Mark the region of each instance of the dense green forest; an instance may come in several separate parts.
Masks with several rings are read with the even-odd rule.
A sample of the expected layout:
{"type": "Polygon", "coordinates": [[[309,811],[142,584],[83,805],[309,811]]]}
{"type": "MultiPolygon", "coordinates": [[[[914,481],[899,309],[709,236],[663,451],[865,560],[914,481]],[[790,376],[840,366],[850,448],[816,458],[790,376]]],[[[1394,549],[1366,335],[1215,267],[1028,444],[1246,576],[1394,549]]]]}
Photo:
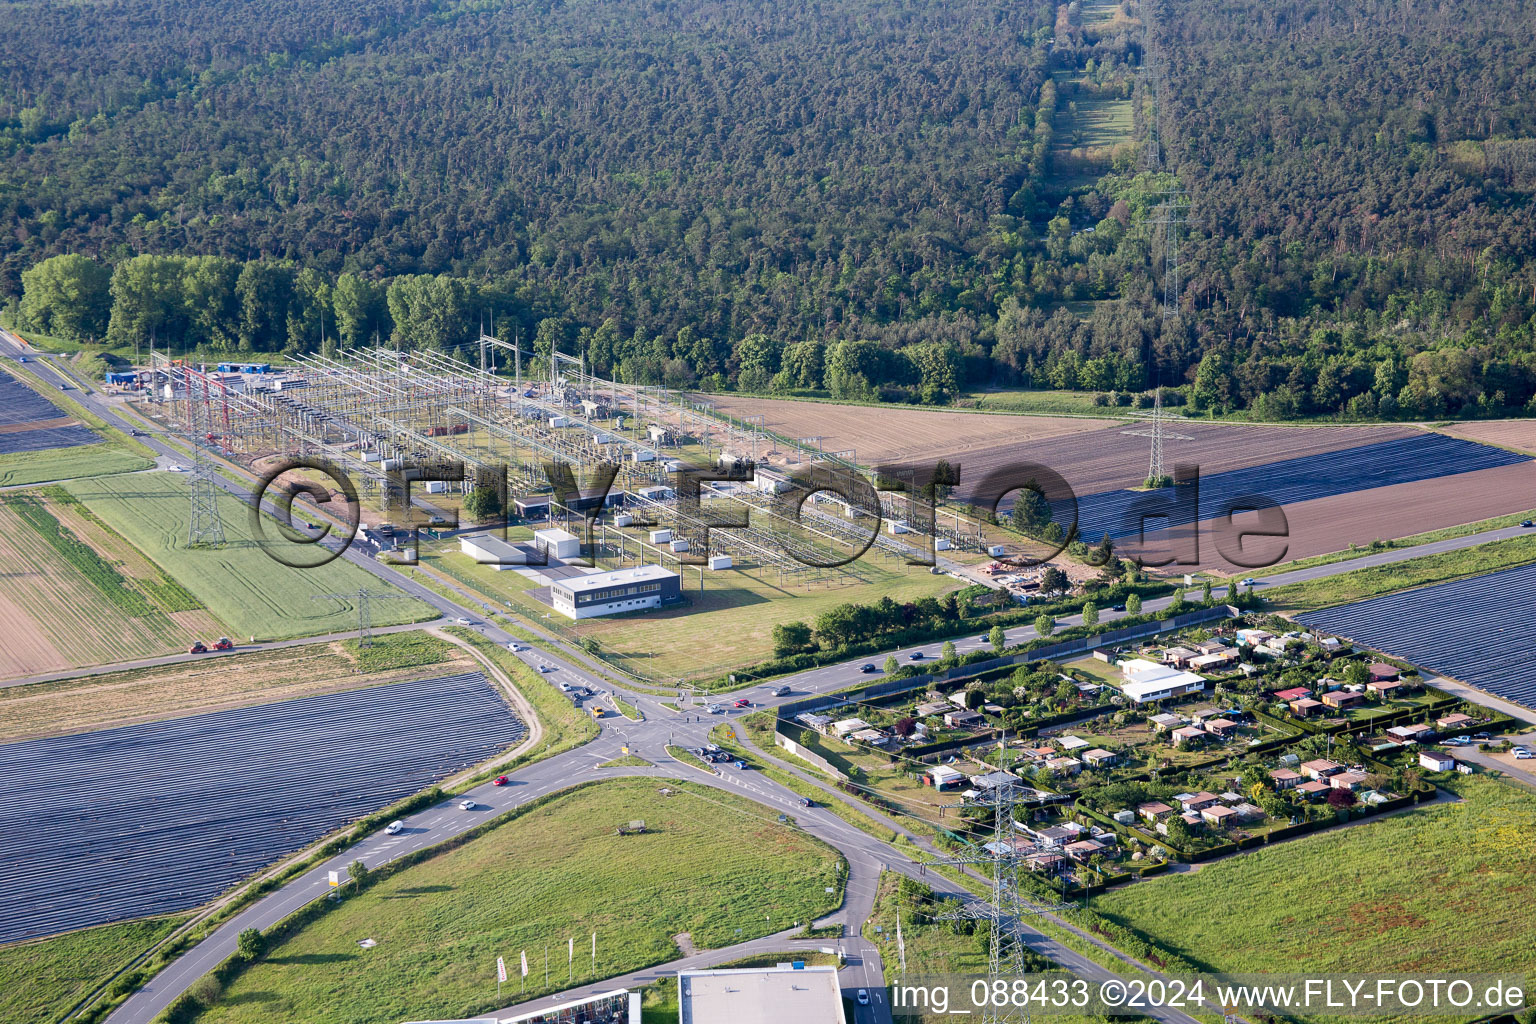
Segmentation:
{"type": "Polygon", "coordinates": [[[1182,385],[1173,401],[1268,418],[1487,415],[1536,410],[1535,125],[1536,52],[1520,41],[1536,0],[1426,10],[1405,0],[1345,0],[1325,8],[1286,0],[1126,0],[1122,3],[715,0],[533,2],[117,0],[74,4],[21,0],[0,11],[0,212],[10,232],[0,257],[0,287],[17,322],[64,338],[223,352],[299,350],[373,342],[455,349],[488,324],[546,348],[581,349],[599,371],[642,383],[939,403],[987,385],[1084,389],[1127,400],[1153,384],[1182,385]],[[1162,316],[1165,234],[1157,209],[1177,183],[1187,202],[1178,315],[1162,316]]]}

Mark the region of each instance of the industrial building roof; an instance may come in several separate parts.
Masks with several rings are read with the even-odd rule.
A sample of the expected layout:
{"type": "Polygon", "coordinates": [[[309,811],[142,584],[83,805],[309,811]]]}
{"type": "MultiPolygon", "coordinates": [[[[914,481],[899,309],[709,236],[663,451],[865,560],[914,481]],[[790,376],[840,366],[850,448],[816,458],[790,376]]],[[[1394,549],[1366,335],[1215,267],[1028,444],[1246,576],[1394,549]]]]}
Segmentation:
{"type": "Polygon", "coordinates": [[[829,966],[812,966],[801,969],[774,968],[679,972],[680,1024],[783,1024],[786,1020],[799,1024],[846,1024],[836,968],[829,966]]]}
{"type": "Polygon", "coordinates": [[[551,586],[575,593],[587,592],[630,583],[649,582],[679,578],[677,573],[657,565],[646,565],[640,567],[615,570],[556,580],[551,586]]]}

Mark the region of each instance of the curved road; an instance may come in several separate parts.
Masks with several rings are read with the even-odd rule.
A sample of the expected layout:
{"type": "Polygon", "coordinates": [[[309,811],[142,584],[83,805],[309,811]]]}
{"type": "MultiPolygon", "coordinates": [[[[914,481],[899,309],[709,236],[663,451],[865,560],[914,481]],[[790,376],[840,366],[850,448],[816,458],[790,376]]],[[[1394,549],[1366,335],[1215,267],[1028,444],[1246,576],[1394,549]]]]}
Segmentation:
{"type": "MultiPolygon", "coordinates": [[[[823,808],[802,809],[799,796],[757,773],[724,769],[717,778],[675,761],[663,749],[670,742],[686,747],[705,744],[716,716],[671,713],[654,696],[618,691],[646,717],[641,723],[614,716],[604,720],[600,735],[585,746],[533,764],[513,774],[511,786],[483,785],[465,793],[479,805],[472,812],[458,809],[458,797],[403,819],[405,828],[398,836],[378,833],[294,879],[223,924],[149,982],[108,1017],[110,1024],[147,1024],[193,983],[234,951],[237,933],[250,926],[264,929],[328,892],[328,873],[359,859],[373,867],[457,835],[497,814],[588,779],[624,775],[681,778],[734,792],[793,817],[802,828],[838,849],[849,863],[849,881],[844,905],[826,921],[845,924],[849,938],[816,944],[836,947],[848,957],[843,986],[870,988],[876,1004],[860,1010],[859,1020],[890,1020],[889,1008],[883,1004],[880,953],[861,938],[859,929],[871,910],[880,871],[887,868],[935,884],[904,851],[860,831],[823,808]],[[598,769],[596,765],[619,756],[623,745],[654,764],[650,769],[598,769]]],[[[341,556],[433,607],[446,619],[469,618],[488,640],[508,646],[515,638],[494,624],[480,621],[480,610],[453,602],[392,567],[353,549],[341,556]]],[[[591,664],[584,654],[535,628],[524,626],[561,652],[559,656],[518,643],[517,656],[554,684],[563,681],[605,692],[608,682],[581,666],[591,664]]],[[[1396,550],[1264,578],[1264,586],[1320,577],[1443,550],[1451,550],[1522,532],[1517,528],[1396,550]]],[[[858,660],[821,667],[773,682],[790,687],[791,695],[765,705],[838,689],[869,679],[858,660]]],[[[592,986],[597,989],[672,972],[677,968],[763,951],[798,948],[782,934],[711,952],[592,986]]],[[[1021,924],[1021,931],[1031,948],[1078,975],[1092,979],[1109,977],[1110,971],[1050,938],[1021,924]]],[[[136,428],[95,392],[78,391],[75,397],[104,420],[126,432],[136,428]]],[[[925,661],[939,656],[941,641],[892,651],[903,663],[919,652],[925,661]]],[[[60,367],[34,353],[34,371],[79,387],[60,367]]],[[[220,475],[216,484],[243,502],[250,502],[250,491],[220,475]]],[[[954,641],[961,654],[989,646],[986,638],[970,637],[954,641]]],[[[1009,645],[1036,638],[1032,625],[1007,630],[1009,645]]],[[[1164,1024],[1194,1024],[1193,1017],[1167,1010],[1156,1016],[1164,1024]]],[[[23,351],[9,334],[0,329],[0,355],[23,351]]],[[[142,440],[163,456],[185,457],[152,436],[142,440]]],[[[1171,598],[1146,602],[1144,612],[1161,610],[1171,598]]],[[[1104,610],[1100,620],[1111,621],[1125,614],[1104,610]]],[[[1057,621],[1075,625],[1078,616],[1057,621]]]]}

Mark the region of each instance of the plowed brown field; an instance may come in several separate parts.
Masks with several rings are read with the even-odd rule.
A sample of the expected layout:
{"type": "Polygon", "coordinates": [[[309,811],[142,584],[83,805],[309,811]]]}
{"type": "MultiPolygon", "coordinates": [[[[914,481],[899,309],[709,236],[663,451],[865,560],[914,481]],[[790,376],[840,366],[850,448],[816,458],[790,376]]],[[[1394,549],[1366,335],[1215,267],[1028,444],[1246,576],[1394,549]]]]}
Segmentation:
{"type": "MultiPolygon", "coordinates": [[[[1025,461],[1044,465],[1062,475],[1079,496],[1140,485],[1147,475],[1150,438],[1126,431],[1145,431],[1147,424],[1099,419],[949,412],[895,407],[869,407],[742,397],[714,397],[716,410],[735,416],[762,415],[764,427],[791,438],[821,436],[824,451],[856,449],[856,461],[868,467],[881,463],[929,463],[943,457],[961,467],[960,499],[992,470],[1025,461]]],[[[1410,426],[1278,427],[1177,420],[1166,425],[1165,458],[1170,470],[1175,462],[1193,463],[1204,475],[1410,436],[1420,431],[1410,426]]]]}
{"type": "MultiPolygon", "coordinates": [[[[1351,543],[1363,546],[1376,539],[1399,538],[1536,508],[1536,461],[1344,494],[1289,505],[1284,508],[1289,527],[1288,543],[1268,538],[1253,538],[1243,545],[1245,552],[1269,563],[1347,550],[1351,543]]],[[[1200,525],[1198,569],[1240,575],[1258,565],[1236,566],[1220,555],[1212,526],[1208,523],[1200,525]]],[[[1149,538],[1148,552],[1166,550],[1167,537],[1149,538]]],[[[1128,542],[1119,548],[1127,556],[1135,554],[1128,542]]],[[[1240,526],[1254,519],[1241,515],[1235,520],[1240,526]]],[[[1169,567],[1169,571],[1194,571],[1189,567],[1169,567]]]]}
{"type": "Polygon", "coordinates": [[[1502,420],[1472,422],[1441,428],[1443,433],[1480,442],[1536,454],[1536,419],[1502,420]]]}

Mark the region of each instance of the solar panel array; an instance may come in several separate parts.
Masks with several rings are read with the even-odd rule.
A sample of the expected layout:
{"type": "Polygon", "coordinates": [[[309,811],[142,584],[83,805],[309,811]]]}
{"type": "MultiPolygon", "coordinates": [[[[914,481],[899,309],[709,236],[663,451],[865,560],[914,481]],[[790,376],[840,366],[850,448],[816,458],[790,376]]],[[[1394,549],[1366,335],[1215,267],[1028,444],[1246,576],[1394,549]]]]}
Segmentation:
{"type": "Polygon", "coordinates": [[[1299,620],[1524,705],[1536,709],[1536,564],[1303,614],[1299,620]]]}
{"type": "MultiPolygon", "coordinates": [[[[1339,450],[1324,456],[1309,456],[1224,472],[1199,479],[1198,510],[1177,502],[1165,519],[1148,519],[1148,533],[1166,526],[1178,526],[1226,515],[1233,500],[1257,494],[1283,505],[1402,483],[1407,483],[1531,461],[1528,456],[1449,436],[1427,432],[1415,436],[1339,450]]],[[[1135,537],[1140,531],[1140,518],[1158,496],[1173,497],[1175,488],[1156,492],[1110,491],[1079,498],[1078,521],[1080,535],[1091,543],[1107,533],[1113,538],[1135,537]]],[[[1065,526],[1071,508],[1061,508],[1057,514],[1065,526]]]]}
{"type": "Polygon", "coordinates": [[[499,751],[524,736],[524,725],[478,672],[384,686],[0,747],[0,943],[200,905],[253,872],[337,828],[499,751]]]}
{"type": "MultiPolygon", "coordinates": [[[[0,428],[39,421],[53,420],[65,417],[66,413],[10,374],[0,371],[0,428]]],[[[67,426],[0,432],[0,454],[91,444],[102,440],[95,433],[81,426],[67,426]]]]}

